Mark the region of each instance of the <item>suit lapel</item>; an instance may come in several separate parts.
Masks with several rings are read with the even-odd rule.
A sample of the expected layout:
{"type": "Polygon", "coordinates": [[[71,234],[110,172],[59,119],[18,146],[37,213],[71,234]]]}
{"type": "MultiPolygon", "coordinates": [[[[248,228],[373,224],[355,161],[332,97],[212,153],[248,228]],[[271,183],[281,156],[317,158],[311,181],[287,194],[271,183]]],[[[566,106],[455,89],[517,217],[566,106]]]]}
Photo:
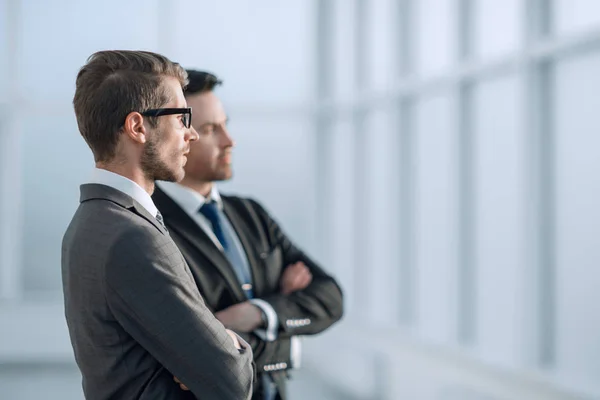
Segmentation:
{"type": "Polygon", "coordinates": [[[241,217],[237,213],[233,204],[224,196],[222,196],[223,204],[223,210],[236,233],[245,251],[251,272],[254,291],[254,295],[258,296],[262,293],[264,289],[263,285],[264,281],[263,277],[260,275],[261,271],[256,267],[260,264],[256,252],[252,242],[253,235],[248,230],[241,217]]]}
{"type": "MultiPolygon", "coordinates": [[[[239,301],[244,301],[246,297],[235,274],[233,268],[221,250],[215,245],[211,239],[185,211],[167,195],[157,187],[153,196],[155,203],[160,210],[168,224],[170,229],[174,231],[190,243],[201,253],[209,259],[213,266],[223,277],[239,301]]],[[[188,263],[192,269],[194,263],[188,263]]]]}

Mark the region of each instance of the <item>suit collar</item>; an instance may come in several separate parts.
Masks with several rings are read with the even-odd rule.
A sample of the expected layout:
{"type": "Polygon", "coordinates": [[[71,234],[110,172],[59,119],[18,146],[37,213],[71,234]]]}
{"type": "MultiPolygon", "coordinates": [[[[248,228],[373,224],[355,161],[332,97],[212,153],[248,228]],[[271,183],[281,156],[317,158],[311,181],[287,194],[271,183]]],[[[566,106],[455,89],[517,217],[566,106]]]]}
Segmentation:
{"type": "Polygon", "coordinates": [[[133,211],[148,221],[165,234],[167,233],[164,227],[156,220],[155,215],[151,215],[149,211],[141,204],[132,197],[113,187],[102,184],[88,183],[80,186],[80,203],[97,199],[110,201],[122,207],[133,211]]]}
{"type": "Polygon", "coordinates": [[[99,184],[109,186],[127,195],[136,201],[147,210],[149,214],[154,218],[157,214],[157,209],[150,196],[144,189],[135,182],[121,175],[104,169],[94,168],[89,183],[99,184]]]}
{"type": "Polygon", "coordinates": [[[118,204],[125,208],[130,208],[134,206],[134,199],[130,196],[115,188],[104,184],[88,183],[80,186],[80,203],[95,199],[99,199],[108,200],[118,204]]]}

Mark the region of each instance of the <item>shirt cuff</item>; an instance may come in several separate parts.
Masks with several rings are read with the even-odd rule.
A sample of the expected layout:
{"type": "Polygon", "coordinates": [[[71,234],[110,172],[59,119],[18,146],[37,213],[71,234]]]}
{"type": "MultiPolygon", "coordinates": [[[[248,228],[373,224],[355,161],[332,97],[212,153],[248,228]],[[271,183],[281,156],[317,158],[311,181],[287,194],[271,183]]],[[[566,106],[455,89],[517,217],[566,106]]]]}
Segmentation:
{"type": "Polygon", "coordinates": [[[301,336],[291,336],[291,347],[290,352],[291,368],[296,369],[301,367],[301,336]]]}
{"type": "Polygon", "coordinates": [[[267,317],[267,325],[266,329],[258,329],[253,332],[258,336],[258,337],[267,342],[271,342],[277,340],[278,325],[279,321],[277,315],[275,311],[271,305],[265,301],[260,299],[250,299],[249,302],[254,305],[258,307],[262,310],[267,317]]]}

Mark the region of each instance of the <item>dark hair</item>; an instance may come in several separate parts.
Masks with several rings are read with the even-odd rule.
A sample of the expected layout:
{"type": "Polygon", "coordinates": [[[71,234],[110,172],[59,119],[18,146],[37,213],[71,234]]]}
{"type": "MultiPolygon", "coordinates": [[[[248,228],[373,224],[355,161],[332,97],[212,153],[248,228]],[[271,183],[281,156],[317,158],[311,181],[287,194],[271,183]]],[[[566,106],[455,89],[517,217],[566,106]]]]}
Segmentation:
{"type": "Polygon", "coordinates": [[[223,84],[222,80],[218,79],[216,75],[208,72],[189,69],[186,70],[188,76],[189,82],[187,86],[184,91],[184,95],[191,95],[211,91],[217,86],[223,84]]]}
{"type": "MultiPolygon", "coordinates": [[[[118,51],[99,51],[90,56],[77,75],[75,92],[73,103],[79,129],[81,134],[91,149],[96,162],[111,160],[115,155],[120,133],[127,115],[135,111],[141,112],[149,109],[160,108],[170,100],[163,84],[164,77],[176,77],[184,88],[187,83],[187,74],[180,65],[159,54],[145,51],[136,51],[120,50],[118,51]]],[[[158,123],[156,119],[149,118],[149,123],[154,126],[158,123]]]]}

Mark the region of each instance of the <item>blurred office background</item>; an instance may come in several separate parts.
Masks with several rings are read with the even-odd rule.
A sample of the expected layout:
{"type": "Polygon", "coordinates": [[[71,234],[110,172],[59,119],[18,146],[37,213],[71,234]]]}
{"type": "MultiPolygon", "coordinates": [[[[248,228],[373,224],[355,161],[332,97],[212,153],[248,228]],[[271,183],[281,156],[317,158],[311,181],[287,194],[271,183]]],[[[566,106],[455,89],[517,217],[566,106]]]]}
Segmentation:
{"type": "Polygon", "coordinates": [[[320,336],[305,339],[303,367],[291,383],[292,399],[469,400],[600,399],[600,17],[600,2],[594,0],[105,0],[0,0],[0,400],[83,399],[64,320],[60,276],[60,241],[79,199],[78,185],[86,180],[93,166],[91,153],[78,133],[71,105],[76,72],[94,50],[119,48],[157,50],[185,66],[213,71],[226,82],[219,90],[231,118],[231,131],[237,140],[234,179],[222,188],[259,198],[279,220],[291,236],[339,279],[345,291],[347,314],[340,324],[320,336]]]}

